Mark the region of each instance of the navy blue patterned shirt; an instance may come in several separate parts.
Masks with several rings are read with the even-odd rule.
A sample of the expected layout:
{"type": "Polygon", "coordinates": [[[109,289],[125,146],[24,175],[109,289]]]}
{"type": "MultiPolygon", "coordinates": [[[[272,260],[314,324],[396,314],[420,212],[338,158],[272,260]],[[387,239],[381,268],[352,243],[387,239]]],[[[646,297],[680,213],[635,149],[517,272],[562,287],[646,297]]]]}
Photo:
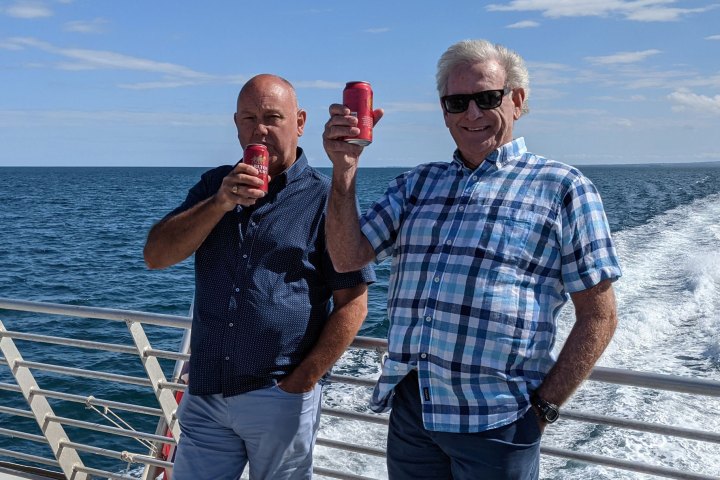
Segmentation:
{"type": "MultiPolygon", "coordinates": [[[[195,253],[195,301],[191,339],[190,390],[192,395],[220,394],[230,396],[272,385],[290,373],[313,347],[330,314],[332,292],[374,281],[374,271],[368,267],[361,271],[342,274],[335,272],[326,249],[325,238],[325,211],[330,179],[310,167],[302,150],[298,148],[298,158],[292,166],[272,180],[268,194],[251,207],[239,206],[224,216],[195,253]]],[[[184,203],[169,215],[177,214],[212,196],[234,166],[226,165],[205,172],[199,182],[190,190],[184,203]]]]}

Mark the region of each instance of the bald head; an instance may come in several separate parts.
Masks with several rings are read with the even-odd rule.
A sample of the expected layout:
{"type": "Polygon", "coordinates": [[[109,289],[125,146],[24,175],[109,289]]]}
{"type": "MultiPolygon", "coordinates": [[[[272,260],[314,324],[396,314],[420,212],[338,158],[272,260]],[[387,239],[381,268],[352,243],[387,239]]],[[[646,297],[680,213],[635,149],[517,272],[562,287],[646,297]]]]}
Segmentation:
{"type": "Polygon", "coordinates": [[[260,74],[253,77],[244,84],[239,93],[237,101],[239,109],[241,98],[245,95],[274,90],[283,95],[288,95],[292,100],[297,110],[298,106],[297,97],[293,86],[289,81],[282,77],[270,74],[260,74]]]}

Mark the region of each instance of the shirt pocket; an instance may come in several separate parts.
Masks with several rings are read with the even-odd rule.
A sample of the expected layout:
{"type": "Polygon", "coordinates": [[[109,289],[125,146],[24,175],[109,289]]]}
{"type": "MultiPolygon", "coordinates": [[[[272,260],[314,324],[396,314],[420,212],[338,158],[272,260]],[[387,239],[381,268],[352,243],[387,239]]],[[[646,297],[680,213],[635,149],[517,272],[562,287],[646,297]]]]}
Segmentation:
{"type": "Polygon", "coordinates": [[[477,238],[477,255],[496,264],[509,265],[517,265],[524,255],[529,237],[533,229],[532,212],[506,207],[491,208],[483,207],[486,212],[481,212],[477,226],[478,233],[477,238]]]}

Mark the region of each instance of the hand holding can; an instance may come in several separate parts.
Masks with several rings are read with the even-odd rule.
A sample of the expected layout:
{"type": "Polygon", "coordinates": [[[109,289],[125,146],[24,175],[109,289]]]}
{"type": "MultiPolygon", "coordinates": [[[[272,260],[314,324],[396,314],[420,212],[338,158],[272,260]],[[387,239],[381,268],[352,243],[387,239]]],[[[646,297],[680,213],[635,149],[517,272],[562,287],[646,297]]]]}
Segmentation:
{"type": "Polygon", "coordinates": [[[343,104],[351,110],[351,114],[357,117],[358,121],[357,127],[360,129],[360,134],[355,137],[350,137],[343,140],[349,143],[366,146],[372,143],[372,134],[374,121],[373,112],[373,94],[371,86],[368,82],[360,81],[347,82],[343,95],[343,104]]]}
{"type": "Polygon", "coordinates": [[[269,154],[267,147],[262,144],[248,144],[244,151],[243,163],[248,164],[258,170],[258,176],[263,182],[263,186],[258,188],[267,193],[268,189],[269,154]]]}

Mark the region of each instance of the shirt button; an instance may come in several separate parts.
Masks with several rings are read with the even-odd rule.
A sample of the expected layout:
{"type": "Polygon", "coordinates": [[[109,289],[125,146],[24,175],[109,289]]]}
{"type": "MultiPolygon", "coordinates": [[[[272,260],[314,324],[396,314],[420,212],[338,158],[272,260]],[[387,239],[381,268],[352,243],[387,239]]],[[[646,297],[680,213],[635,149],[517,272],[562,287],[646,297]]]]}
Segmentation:
{"type": "Polygon", "coordinates": [[[225,359],[227,361],[229,361],[230,357],[228,356],[226,356],[225,359]]]}
{"type": "Polygon", "coordinates": [[[427,356],[427,354],[425,353],[421,353],[420,356],[421,358],[425,359],[427,356]]]}
{"type": "Polygon", "coordinates": [[[426,322],[430,322],[432,321],[432,317],[430,316],[426,316],[425,319],[426,322]]]}
{"type": "Polygon", "coordinates": [[[392,367],[395,369],[393,370],[399,371],[400,369],[400,367],[396,365],[397,366],[392,367]]]}
{"type": "Polygon", "coordinates": [[[452,243],[452,241],[451,240],[447,240],[446,243],[446,245],[451,245],[452,243]]]}
{"type": "Polygon", "coordinates": [[[440,281],[440,277],[435,277],[434,280],[435,283],[438,283],[440,281]]]}
{"type": "Polygon", "coordinates": [[[229,327],[233,327],[234,325],[234,323],[229,323],[229,327]]]}
{"type": "Polygon", "coordinates": [[[478,179],[479,178],[475,175],[473,175],[471,179],[474,181],[477,181],[478,179]]]}
{"type": "Polygon", "coordinates": [[[244,259],[245,259],[249,256],[247,254],[243,254],[242,257],[244,259]]]}
{"type": "Polygon", "coordinates": [[[235,292],[239,292],[241,290],[239,288],[235,288],[235,292]]]}
{"type": "Polygon", "coordinates": [[[459,208],[460,211],[464,211],[465,208],[462,204],[459,208]]]}
{"type": "Polygon", "coordinates": [[[256,225],[256,223],[254,222],[250,222],[250,225],[253,227],[257,226],[256,225]]]}

